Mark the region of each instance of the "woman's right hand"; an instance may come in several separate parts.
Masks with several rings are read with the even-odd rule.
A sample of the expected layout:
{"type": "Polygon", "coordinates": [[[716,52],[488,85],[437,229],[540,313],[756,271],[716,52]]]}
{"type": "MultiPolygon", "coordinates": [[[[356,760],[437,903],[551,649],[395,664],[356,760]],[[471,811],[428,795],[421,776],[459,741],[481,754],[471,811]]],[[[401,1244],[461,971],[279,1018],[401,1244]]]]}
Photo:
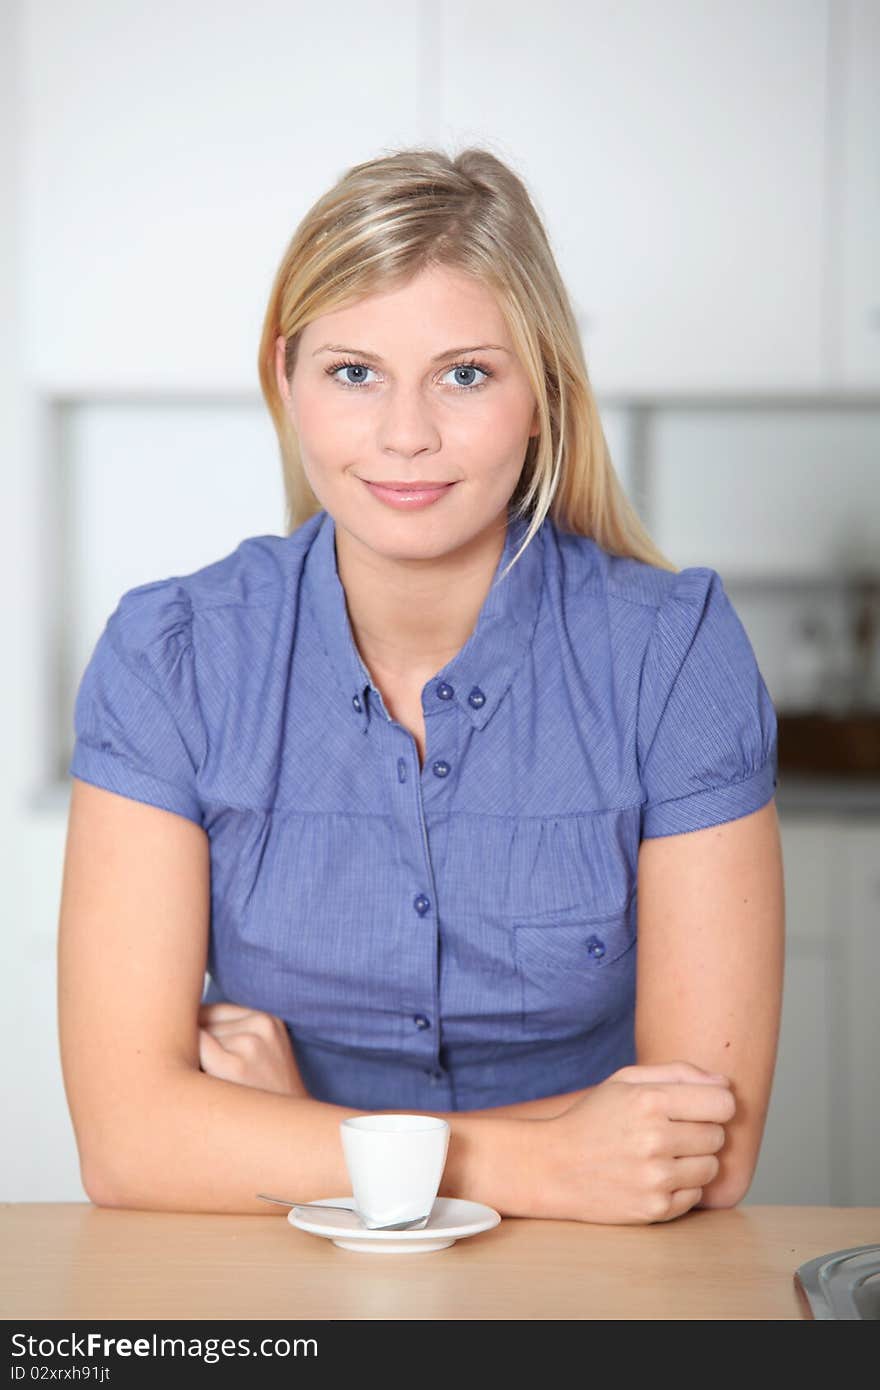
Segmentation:
{"type": "Polygon", "coordinates": [[[651,1223],[672,1220],[692,1208],[720,1169],[717,1153],[726,1141],[724,1125],[732,1119],[737,1105],[728,1082],[690,1063],[681,1061],[662,1064],[626,1066],[596,1085],[560,1115],[538,1122],[547,1126],[540,1191],[535,1194],[535,1216],[611,1224],[651,1223]]]}

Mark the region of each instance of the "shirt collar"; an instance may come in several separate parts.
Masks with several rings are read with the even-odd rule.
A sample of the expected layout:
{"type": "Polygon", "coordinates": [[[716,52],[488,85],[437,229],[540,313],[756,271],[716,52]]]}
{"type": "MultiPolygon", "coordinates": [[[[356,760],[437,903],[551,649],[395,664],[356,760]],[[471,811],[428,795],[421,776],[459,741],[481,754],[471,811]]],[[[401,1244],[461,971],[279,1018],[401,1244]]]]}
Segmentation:
{"type": "MultiPolygon", "coordinates": [[[[536,625],[544,572],[545,520],[508,575],[499,582],[498,577],[518,549],[528,530],[527,518],[508,519],[504,548],[473,632],[458,654],[428,681],[422,691],[422,708],[426,716],[454,701],[476,727],[482,730],[503,698],[531,642],[536,625]]],[[[305,562],[304,581],[326,651],[337,676],[351,719],[358,719],[363,732],[367,732],[371,711],[388,713],[355,644],[336,561],[334,517],[325,510],[305,562]]]]}

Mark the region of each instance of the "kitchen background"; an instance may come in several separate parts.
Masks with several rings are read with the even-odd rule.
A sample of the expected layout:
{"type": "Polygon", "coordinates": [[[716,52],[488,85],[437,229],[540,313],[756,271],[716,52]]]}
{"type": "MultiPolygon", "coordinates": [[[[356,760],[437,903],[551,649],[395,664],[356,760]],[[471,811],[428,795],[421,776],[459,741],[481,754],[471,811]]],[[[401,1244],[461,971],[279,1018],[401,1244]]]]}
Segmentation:
{"type": "Polygon", "coordinates": [[[0,807],[4,897],[0,999],[7,1141],[0,1157],[0,1200],[85,1200],[61,1079],[56,1026],[55,961],[75,689],[101,628],[125,589],[217,560],[247,536],[285,530],[278,445],[257,387],[256,350],[269,284],[300,215],[347,166],[404,145],[485,146],[513,164],[534,194],[573,298],[614,464],[659,545],[675,564],[716,567],[746,627],[780,717],[779,802],[785,862],[788,940],[782,1038],[761,1160],[746,1203],[880,1204],[880,385],[880,3],[863,0],[576,0],[337,3],[328,11],[293,0],[252,0],[244,8],[192,0],[6,0],[0,8],[0,289],[6,333],[0,338],[5,676],[0,693],[6,752],[0,807]]]}

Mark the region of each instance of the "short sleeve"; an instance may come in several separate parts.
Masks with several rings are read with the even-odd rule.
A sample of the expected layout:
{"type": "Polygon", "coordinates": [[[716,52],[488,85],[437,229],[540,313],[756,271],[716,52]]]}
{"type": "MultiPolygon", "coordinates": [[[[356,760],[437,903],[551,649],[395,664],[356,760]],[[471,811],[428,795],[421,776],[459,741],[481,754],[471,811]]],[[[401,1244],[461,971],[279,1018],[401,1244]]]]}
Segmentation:
{"type": "Polygon", "coordinates": [[[197,790],[197,772],[204,755],[205,744],[195,680],[191,602],[177,580],[164,580],[127,591],[109,618],[81,678],[74,706],[75,741],[69,774],[113,792],[174,812],[202,825],[205,819],[197,790]]]}
{"type": "Polygon", "coordinates": [[[681,570],[659,607],[645,654],[640,684],[638,719],[638,754],[643,797],[641,839],[696,830],[742,817],[762,807],[773,796],[777,781],[777,722],[775,710],[747,635],[716,571],[704,567],[681,570]]]}

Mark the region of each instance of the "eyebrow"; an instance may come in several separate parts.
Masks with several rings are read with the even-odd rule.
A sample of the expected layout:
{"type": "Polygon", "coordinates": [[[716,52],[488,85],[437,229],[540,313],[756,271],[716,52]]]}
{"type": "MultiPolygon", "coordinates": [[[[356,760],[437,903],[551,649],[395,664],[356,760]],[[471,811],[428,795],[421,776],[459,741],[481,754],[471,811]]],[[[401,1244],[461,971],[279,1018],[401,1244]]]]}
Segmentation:
{"type": "MultiPolygon", "coordinates": [[[[437,354],[429,360],[435,362],[464,353],[491,350],[509,353],[509,349],[499,345],[486,344],[482,345],[451,348],[437,354]]],[[[331,345],[327,344],[314,351],[313,356],[325,351],[342,352],[367,360],[382,363],[384,359],[377,354],[364,350],[338,345],[331,345]]]]}

